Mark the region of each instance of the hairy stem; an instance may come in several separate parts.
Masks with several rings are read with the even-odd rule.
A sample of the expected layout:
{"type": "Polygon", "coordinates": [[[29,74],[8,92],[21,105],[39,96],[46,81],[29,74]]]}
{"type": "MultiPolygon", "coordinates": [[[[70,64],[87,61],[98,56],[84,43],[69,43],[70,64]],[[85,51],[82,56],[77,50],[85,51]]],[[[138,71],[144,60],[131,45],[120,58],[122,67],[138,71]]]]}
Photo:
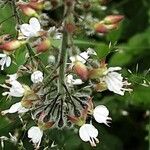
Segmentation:
{"type": "Polygon", "coordinates": [[[63,85],[65,82],[65,73],[66,69],[67,57],[67,53],[68,39],[68,34],[64,29],[63,34],[62,43],[60,52],[59,59],[60,66],[58,70],[59,77],[58,80],[58,93],[62,94],[63,95],[64,95],[64,91],[65,93],[63,85]]]}

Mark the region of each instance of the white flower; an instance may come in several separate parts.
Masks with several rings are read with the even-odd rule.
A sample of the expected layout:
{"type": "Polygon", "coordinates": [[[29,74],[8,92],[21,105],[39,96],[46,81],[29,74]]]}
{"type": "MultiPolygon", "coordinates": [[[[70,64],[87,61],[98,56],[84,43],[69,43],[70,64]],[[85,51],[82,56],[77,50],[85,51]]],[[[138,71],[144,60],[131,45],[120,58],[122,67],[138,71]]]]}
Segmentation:
{"type": "Polygon", "coordinates": [[[9,92],[5,92],[4,91],[3,96],[7,95],[17,97],[22,97],[24,94],[25,90],[21,84],[16,80],[14,80],[9,83],[11,86],[12,87],[7,87],[9,90],[9,92]]]}
{"type": "Polygon", "coordinates": [[[26,23],[21,25],[20,26],[21,33],[26,37],[28,38],[33,37],[37,37],[38,35],[38,33],[41,29],[41,27],[38,19],[34,17],[32,17],[31,19],[30,17],[29,24],[26,23]]]}
{"type": "Polygon", "coordinates": [[[121,70],[121,67],[110,67],[106,72],[106,76],[104,78],[105,83],[106,81],[107,88],[111,91],[120,95],[124,95],[125,91],[133,91],[130,89],[123,88],[123,86],[129,85],[131,84],[126,81],[123,81],[123,79],[122,75],[115,71],[121,70]]]}
{"type": "Polygon", "coordinates": [[[95,119],[98,123],[103,123],[108,126],[110,126],[107,124],[111,122],[108,120],[112,120],[109,116],[108,118],[109,112],[109,110],[105,107],[107,106],[101,105],[97,106],[93,111],[93,115],[95,119]]]}
{"type": "Polygon", "coordinates": [[[73,75],[69,75],[66,77],[66,81],[69,86],[76,85],[80,85],[84,82],[80,79],[75,79],[74,80],[73,75]]]}
{"type": "Polygon", "coordinates": [[[40,128],[36,126],[32,126],[28,131],[28,138],[31,138],[31,141],[36,145],[37,145],[38,148],[39,146],[40,145],[43,134],[43,132],[40,128]]]}
{"type": "Polygon", "coordinates": [[[16,113],[16,112],[20,113],[24,113],[28,111],[29,109],[26,108],[22,106],[21,102],[19,102],[14,104],[7,110],[2,111],[2,114],[12,113],[16,113]]]}
{"type": "Polygon", "coordinates": [[[86,62],[89,57],[89,56],[88,52],[83,52],[78,55],[72,56],[69,58],[72,63],[76,63],[74,62],[79,61],[83,63],[83,64],[86,63],[86,62]]]}
{"type": "Polygon", "coordinates": [[[11,63],[11,59],[8,55],[4,54],[0,54],[0,59],[1,57],[0,62],[1,70],[4,70],[5,65],[7,67],[9,67],[11,63]]]}
{"type": "Polygon", "coordinates": [[[34,83],[38,83],[43,81],[43,73],[41,71],[37,70],[38,71],[34,71],[31,76],[31,81],[34,83]]]}
{"type": "Polygon", "coordinates": [[[91,124],[84,124],[80,127],[79,131],[79,135],[82,140],[86,142],[88,142],[89,141],[91,145],[92,146],[96,146],[96,143],[99,143],[99,140],[97,138],[98,134],[98,130],[91,124]]]}

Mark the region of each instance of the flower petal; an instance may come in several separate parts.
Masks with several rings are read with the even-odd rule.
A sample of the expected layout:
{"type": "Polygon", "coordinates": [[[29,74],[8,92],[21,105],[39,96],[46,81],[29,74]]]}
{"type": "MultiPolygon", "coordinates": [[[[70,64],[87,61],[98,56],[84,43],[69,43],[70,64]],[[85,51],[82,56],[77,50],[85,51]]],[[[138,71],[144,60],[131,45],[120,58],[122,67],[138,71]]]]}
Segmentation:
{"type": "Polygon", "coordinates": [[[14,113],[18,111],[21,106],[22,108],[21,102],[19,102],[14,104],[9,108],[8,114],[9,113],[14,113]]]}
{"type": "Polygon", "coordinates": [[[94,112],[94,114],[98,114],[104,116],[108,116],[109,115],[109,111],[106,106],[102,105],[97,105],[99,106],[95,107],[94,112]]]}
{"type": "Polygon", "coordinates": [[[4,54],[0,54],[0,58],[6,57],[8,55],[4,54]]]}
{"type": "Polygon", "coordinates": [[[107,71],[109,72],[118,71],[122,69],[121,67],[109,67],[107,71]]]}
{"type": "Polygon", "coordinates": [[[85,124],[81,126],[79,130],[79,135],[82,140],[86,142],[89,141],[91,141],[91,138],[96,138],[98,135],[98,130],[91,124],[85,124]]]}
{"type": "Polygon", "coordinates": [[[42,136],[43,136],[43,132],[44,131],[40,130],[40,128],[36,126],[32,126],[28,131],[28,138],[32,138],[31,139],[34,144],[39,144],[37,143],[41,142],[42,136]]]}
{"type": "Polygon", "coordinates": [[[98,123],[103,123],[107,125],[108,127],[109,125],[108,126],[109,120],[112,120],[110,119],[112,118],[108,117],[109,113],[109,110],[105,107],[107,106],[101,105],[97,106],[93,111],[93,115],[95,119],[98,123]]]}
{"type": "Polygon", "coordinates": [[[9,67],[11,63],[11,59],[8,55],[6,59],[6,67],[9,67]]]}
{"type": "Polygon", "coordinates": [[[41,71],[37,70],[38,71],[33,72],[31,76],[31,81],[34,83],[38,83],[43,81],[43,73],[41,71]]]}
{"type": "Polygon", "coordinates": [[[32,31],[36,33],[36,32],[40,31],[41,27],[38,19],[34,17],[32,17],[29,21],[30,27],[32,30],[32,31]]]}
{"type": "Polygon", "coordinates": [[[11,96],[18,97],[22,97],[25,91],[23,87],[22,86],[18,81],[15,80],[10,83],[12,86],[10,89],[9,95],[11,96]]]}
{"type": "Polygon", "coordinates": [[[22,24],[20,27],[20,29],[23,35],[27,37],[30,37],[32,34],[32,29],[30,25],[28,24],[22,24]]]}

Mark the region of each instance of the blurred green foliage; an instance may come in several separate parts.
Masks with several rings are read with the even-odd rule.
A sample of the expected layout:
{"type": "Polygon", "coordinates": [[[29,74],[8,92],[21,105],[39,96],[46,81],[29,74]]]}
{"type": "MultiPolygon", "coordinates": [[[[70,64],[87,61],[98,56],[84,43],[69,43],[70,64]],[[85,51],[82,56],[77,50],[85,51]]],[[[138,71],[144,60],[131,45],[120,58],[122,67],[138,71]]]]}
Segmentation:
{"type": "MultiPolygon", "coordinates": [[[[123,74],[127,76],[132,84],[133,91],[132,93],[128,93],[123,97],[116,95],[107,91],[101,94],[94,93],[95,97],[95,103],[100,104],[105,104],[110,110],[110,114],[113,119],[112,124],[110,128],[95,123],[95,125],[98,129],[100,134],[99,135],[100,142],[96,148],[91,148],[89,144],[81,141],[78,136],[73,130],[69,131],[53,130],[48,131],[48,138],[53,140],[58,145],[48,149],[77,150],[88,150],[92,149],[99,150],[146,150],[150,149],[150,87],[141,86],[144,80],[149,84],[150,77],[148,71],[150,67],[150,2],[147,0],[113,0],[107,5],[106,14],[118,13],[123,14],[125,18],[118,30],[112,31],[103,39],[93,36],[86,38],[76,38],[75,42],[80,48],[85,49],[89,47],[95,48],[98,54],[99,58],[104,58],[108,53],[107,61],[110,66],[119,66],[127,68],[123,70],[123,74]],[[112,46],[110,49],[108,46],[111,41],[112,46]]],[[[10,115],[8,117],[0,116],[0,136],[5,136],[9,137],[9,131],[13,134],[16,130],[20,130],[19,141],[23,141],[24,147],[28,150],[33,149],[32,145],[28,142],[26,131],[21,129],[23,125],[18,117],[10,115]]],[[[15,73],[19,65],[23,64],[25,55],[25,48],[16,51],[16,59],[13,59],[15,63],[4,71],[0,71],[0,83],[4,82],[6,74],[15,73]]],[[[15,19],[12,17],[4,22],[0,30],[0,35],[7,33],[11,33],[15,38],[16,34],[14,29],[15,27],[15,19]]],[[[0,9],[0,23],[12,15],[11,8],[6,6],[6,7],[0,9]]],[[[5,100],[1,95],[0,100],[0,110],[7,109],[13,102],[9,100],[5,100]]],[[[93,7],[91,11],[97,16],[102,17],[106,13],[100,12],[98,8],[93,7]]],[[[16,150],[16,146],[10,142],[5,141],[5,150],[13,149],[16,150]]],[[[50,146],[52,141],[47,140],[42,143],[42,150],[48,142],[50,146]]],[[[21,143],[18,143],[17,146],[20,146],[20,149],[24,149],[21,143]]],[[[3,88],[0,88],[0,92],[2,92],[3,88]]]]}

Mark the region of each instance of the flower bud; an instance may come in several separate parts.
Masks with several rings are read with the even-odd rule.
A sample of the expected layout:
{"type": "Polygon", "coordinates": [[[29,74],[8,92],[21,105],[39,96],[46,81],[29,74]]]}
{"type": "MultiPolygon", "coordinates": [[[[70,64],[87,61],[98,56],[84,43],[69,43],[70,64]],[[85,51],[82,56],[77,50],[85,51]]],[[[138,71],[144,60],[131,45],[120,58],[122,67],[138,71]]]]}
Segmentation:
{"type": "Polygon", "coordinates": [[[106,25],[106,26],[108,30],[109,31],[115,29],[119,28],[118,27],[118,23],[114,24],[106,25]]]}
{"type": "Polygon", "coordinates": [[[31,3],[30,1],[28,5],[32,8],[36,10],[42,10],[44,7],[44,1],[38,1],[40,2],[36,1],[31,1],[31,3]]]}
{"type": "Polygon", "coordinates": [[[38,17],[38,15],[34,9],[32,8],[27,4],[18,4],[19,7],[25,15],[29,16],[33,16],[38,17]]]}
{"type": "Polygon", "coordinates": [[[96,23],[94,26],[95,31],[99,33],[107,33],[108,31],[108,30],[105,24],[101,23],[96,23]]]}
{"type": "Polygon", "coordinates": [[[104,21],[104,24],[116,24],[123,20],[124,16],[122,15],[110,15],[106,17],[105,17],[103,21],[104,21]]]}
{"type": "Polygon", "coordinates": [[[14,41],[5,42],[4,44],[0,45],[0,50],[12,51],[18,48],[23,44],[25,44],[25,41],[13,40],[14,41]]]}
{"type": "Polygon", "coordinates": [[[92,79],[97,79],[105,75],[105,73],[107,69],[108,68],[95,68],[97,69],[93,69],[89,71],[89,78],[92,79]]]}
{"type": "Polygon", "coordinates": [[[43,41],[36,46],[36,49],[37,53],[44,52],[48,50],[51,46],[51,43],[49,39],[44,39],[43,41]]]}
{"type": "Polygon", "coordinates": [[[73,33],[74,32],[76,27],[75,26],[73,23],[66,23],[65,26],[66,31],[69,33],[73,33]]]}
{"type": "Polygon", "coordinates": [[[87,80],[88,78],[88,70],[86,66],[82,63],[78,61],[76,62],[75,63],[73,68],[76,74],[83,80],[87,80]]]}
{"type": "Polygon", "coordinates": [[[118,26],[118,24],[112,24],[106,25],[103,23],[96,23],[94,26],[95,31],[99,33],[104,33],[104,34],[108,32],[113,29],[116,29],[118,26]]]}

